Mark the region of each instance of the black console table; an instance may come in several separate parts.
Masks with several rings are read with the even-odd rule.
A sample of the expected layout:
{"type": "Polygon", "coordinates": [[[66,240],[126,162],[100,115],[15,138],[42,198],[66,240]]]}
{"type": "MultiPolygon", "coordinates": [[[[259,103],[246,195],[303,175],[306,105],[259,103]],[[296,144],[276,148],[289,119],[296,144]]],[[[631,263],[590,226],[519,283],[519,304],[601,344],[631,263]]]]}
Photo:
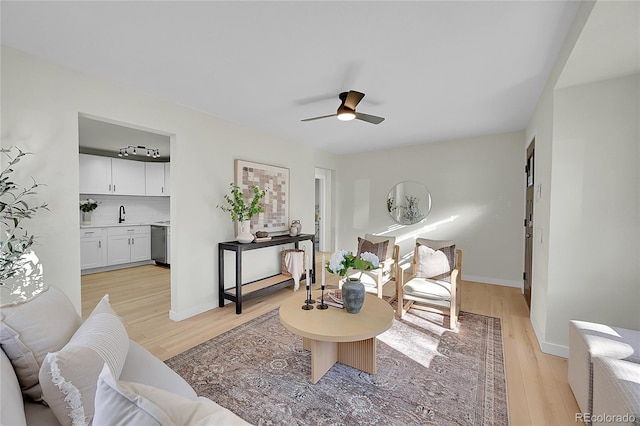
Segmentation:
{"type": "MultiPolygon", "coordinates": [[[[313,242],[314,234],[302,234],[297,236],[274,236],[271,240],[258,242],[246,243],[241,243],[234,241],[219,243],[218,251],[219,287],[219,307],[223,307],[225,299],[235,302],[236,306],[236,314],[241,314],[243,300],[247,300],[292,284],[294,282],[292,277],[281,274],[266,277],[262,279],[247,283],[242,284],[242,253],[246,251],[293,243],[296,249],[299,248],[299,242],[307,240],[311,241],[311,249],[312,253],[311,262],[312,267],[310,271],[312,283],[315,283],[315,247],[313,242]],[[225,289],[224,280],[224,251],[231,251],[235,252],[235,287],[225,289]]],[[[306,273],[300,279],[306,278],[306,273]]]]}

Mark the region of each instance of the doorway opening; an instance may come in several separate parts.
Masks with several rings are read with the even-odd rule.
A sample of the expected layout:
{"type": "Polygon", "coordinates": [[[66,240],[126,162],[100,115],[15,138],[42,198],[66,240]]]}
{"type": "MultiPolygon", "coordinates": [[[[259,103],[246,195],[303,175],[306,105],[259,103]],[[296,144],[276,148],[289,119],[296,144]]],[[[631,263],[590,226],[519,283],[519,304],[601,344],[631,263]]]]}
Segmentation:
{"type": "Polygon", "coordinates": [[[525,253],[523,279],[524,285],[524,296],[528,306],[531,307],[532,277],[533,247],[533,223],[534,219],[533,214],[535,183],[535,137],[531,142],[527,149],[527,158],[525,167],[526,179],[526,200],[524,226],[525,228],[525,253]]]}
{"type": "Polygon", "coordinates": [[[332,171],[327,169],[315,168],[315,203],[314,207],[315,217],[315,234],[314,241],[315,249],[319,251],[331,251],[332,247],[331,228],[332,230],[332,210],[331,206],[332,180],[332,171]]]}
{"type": "Polygon", "coordinates": [[[132,280],[137,280],[154,268],[170,283],[170,228],[171,224],[170,201],[170,146],[173,136],[163,132],[80,113],[78,117],[79,154],[79,200],[92,200],[97,206],[91,213],[88,221],[84,214],[79,223],[80,228],[81,276],[81,295],[83,302],[88,295],[85,291],[85,282],[111,282],[112,276],[126,276],[132,280]],[[153,248],[152,226],[162,226],[165,233],[164,257],[156,259],[153,248]]]}

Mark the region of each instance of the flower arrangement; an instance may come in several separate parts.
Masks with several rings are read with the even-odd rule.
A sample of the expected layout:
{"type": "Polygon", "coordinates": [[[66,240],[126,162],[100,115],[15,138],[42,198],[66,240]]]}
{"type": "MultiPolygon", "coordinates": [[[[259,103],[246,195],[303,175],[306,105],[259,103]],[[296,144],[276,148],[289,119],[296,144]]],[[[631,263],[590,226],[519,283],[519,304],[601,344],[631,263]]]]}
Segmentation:
{"type": "Polygon", "coordinates": [[[334,274],[337,274],[344,278],[347,274],[350,268],[354,268],[360,270],[360,279],[363,272],[371,270],[379,267],[379,259],[375,254],[368,252],[364,252],[358,257],[355,256],[350,252],[342,250],[332,254],[331,258],[326,265],[326,270],[334,274]]]}
{"type": "Polygon", "coordinates": [[[237,221],[241,222],[249,219],[256,214],[264,212],[264,206],[261,201],[266,196],[266,190],[261,190],[256,186],[252,186],[253,198],[249,204],[245,203],[241,189],[232,183],[230,186],[231,196],[227,195],[223,195],[228,205],[218,205],[217,207],[230,214],[232,221],[236,222],[237,221]]]}
{"type": "Polygon", "coordinates": [[[98,206],[97,202],[95,200],[88,198],[90,199],[80,200],[80,210],[83,212],[91,212],[97,208],[98,206]]]}

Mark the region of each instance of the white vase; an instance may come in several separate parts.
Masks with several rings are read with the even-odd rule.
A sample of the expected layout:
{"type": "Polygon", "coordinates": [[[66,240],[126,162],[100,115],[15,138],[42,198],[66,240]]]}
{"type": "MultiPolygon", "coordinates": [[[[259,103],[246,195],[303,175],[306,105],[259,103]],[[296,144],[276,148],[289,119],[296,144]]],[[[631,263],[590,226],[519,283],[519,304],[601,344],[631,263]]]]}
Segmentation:
{"type": "Polygon", "coordinates": [[[81,215],[81,224],[84,225],[90,225],[91,223],[91,218],[92,212],[85,212],[83,211],[81,215]]]}
{"type": "Polygon", "coordinates": [[[254,240],[254,236],[250,233],[250,220],[245,220],[239,223],[239,229],[240,231],[237,236],[237,241],[241,243],[249,243],[253,241],[254,240]]]}

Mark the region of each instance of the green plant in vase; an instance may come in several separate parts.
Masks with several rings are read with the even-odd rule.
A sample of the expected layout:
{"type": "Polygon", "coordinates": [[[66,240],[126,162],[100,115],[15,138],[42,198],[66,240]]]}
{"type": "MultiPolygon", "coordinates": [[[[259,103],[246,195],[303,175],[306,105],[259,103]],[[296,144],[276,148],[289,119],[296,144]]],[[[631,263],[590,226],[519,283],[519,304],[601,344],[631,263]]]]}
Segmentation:
{"type": "Polygon", "coordinates": [[[264,212],[264,206],[262,201],[266,195],[266,189],[260,190],[257,186],[253,186],[251,190],[253,195],[250,202],[245,202],[244,194],[240,187],[232,183],[230,189],[231,194],[225,194],[224,197],[226,204],[216,206],[220,209],[230,214],[231,220],[235,222],[239,222],[241,231],[238,235],[238,242],[249,242],[253,241],[253,235],[250,234],[250,219],[257,214],[264,212]]]}

